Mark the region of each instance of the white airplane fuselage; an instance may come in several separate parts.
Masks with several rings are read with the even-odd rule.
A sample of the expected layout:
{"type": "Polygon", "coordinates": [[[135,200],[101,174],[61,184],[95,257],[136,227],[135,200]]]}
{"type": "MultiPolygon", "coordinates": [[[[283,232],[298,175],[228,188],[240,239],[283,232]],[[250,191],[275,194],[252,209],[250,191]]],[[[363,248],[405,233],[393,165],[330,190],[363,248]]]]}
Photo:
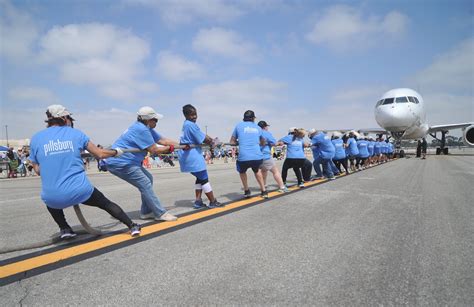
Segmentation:
{"type": "Polygon", "coordinates": [[[397,88],[386,92],[377,103],[375,110],[375,118],[378,124],[385,130],[390,132],[395,139],[419,139],[424,137],[428,132],[429,126],[426,122],[426,113],[424,107],[424,102],[422,96],[414,90],[406,88],[397,88]]]}

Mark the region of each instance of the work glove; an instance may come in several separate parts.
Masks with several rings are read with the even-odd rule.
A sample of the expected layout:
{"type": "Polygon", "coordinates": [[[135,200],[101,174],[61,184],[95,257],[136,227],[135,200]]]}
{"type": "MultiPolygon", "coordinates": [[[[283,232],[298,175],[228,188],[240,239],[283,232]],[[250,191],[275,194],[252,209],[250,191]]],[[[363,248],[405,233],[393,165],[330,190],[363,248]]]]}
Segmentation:
{"type": "Polygon", "coordinates": [[[115,157],[118,157],[122,155],[123,153],[124,155],[124,151],[120,148],[114,148],[113,150],[117,151],[116,152],[115,157]]]}

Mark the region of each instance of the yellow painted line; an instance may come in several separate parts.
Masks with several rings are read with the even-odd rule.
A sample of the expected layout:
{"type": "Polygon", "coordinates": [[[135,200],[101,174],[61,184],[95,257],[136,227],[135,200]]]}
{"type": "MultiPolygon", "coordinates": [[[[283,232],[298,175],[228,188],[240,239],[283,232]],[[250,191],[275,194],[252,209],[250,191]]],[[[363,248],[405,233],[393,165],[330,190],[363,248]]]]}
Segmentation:
{"type": "MultiPolygon", "coordinates": [[[[63,260],[117,244],[138,238],[131,237],[128,233],[123,233],[68,248],[16,262],[0,267],[0,278],[8,277],[20,273],[47,265],[55,263],[63,260]]],[[[221,208],[217,208],[196,212],[196,213],[181,217],[177,221],[169,222],[163,222],[143,227],[140,236],[144,236],[175,227],[184,224],[211,216],[237,208],[245,206],[263,200],[259,195],[254,197],[234,202],[221,208]]],[[[281,193],[271,192],[272,196],[281,195],[281,193]]]]}

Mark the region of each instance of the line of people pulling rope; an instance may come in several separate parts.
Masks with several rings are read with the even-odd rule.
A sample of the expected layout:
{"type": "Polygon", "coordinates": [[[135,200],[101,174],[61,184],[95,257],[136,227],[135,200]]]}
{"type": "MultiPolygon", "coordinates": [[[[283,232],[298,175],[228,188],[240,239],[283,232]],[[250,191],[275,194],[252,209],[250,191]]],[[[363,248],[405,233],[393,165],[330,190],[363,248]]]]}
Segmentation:
{"type": "MultiPolygon", "coordinates": [[[[80,153],[86,150],[99,159],[105,159],[109,172],[136,187],[141,195],[140,219],[153,219],[161,221],[174,221],[178,218],[166,211],[153,189],[153,177],[142,165],[143,158],[149,153],[156,155],[170,153],[177,149],[181,171],[189,173],[195,177],[195,200],[192,208],[215,208],[224,206],[216,198],[209,180],[206,164],[202,152],[202,145],[214,146],[213,139],[202,131],[196,123],[198,115],[195,107],[189,104],[182,109],[185,118],[179,142],[168,138],[155,131],[156,124],[163,116],[150,107],[141,107],[137,113],[137,119],[113,144],[110,149],[98,147],[81,131],[73,128],[74,120],[71,113],[63,105],[50,105],[46,111],[47,121],[47,128],[35,134],[32,138],[30,146],[30,158],[36,173],[41,176],[42,186],[41,197],[49,212],[60,229],[60,239],[68,239],[77,235],[66,221],[63,209],[79,204],[97,207],[105,211],[128,227],[132,236],[140,235],[141,226],[133,222],[125,212],[90,183],[86,175],[80,153]],[[207,205],[203,200],[203,193],[208,198],[207,205]]],[[[244,114],[243,121],[235,126],[229,143],[238,147],[239,154],[235,165],[242,183],[245,197],[251,197],[246,171],[251,168],[259,185],[262,198],[269,198],[265,182],[270,171],[279,187],[278,192],[285,193],[289,191],[286,185],[288,169],[293,168],[300,187],[304,188],[304,181],[301,170],[309,161],[305,157],[304,147],[311,147],[314,159],[313,166],[316,172],[315,180],[325,177],[331,179],[341,171],[341,165],[348,174],[351,167],[353,171],[372,163],[383,162],[389,154],[381,155],[384,141],[374,142],[358,135],[353,131],[345,135],[333,133],[333,141],[324,132],[310,129],[308,135],[312,143],[304,143],[305,129],[290,128],[288,135],[277,141],[269,131],[269,125],[264,121],[255,124],[256,117],[253,111],[247,110],[244,114]],[[281,175],[271,155],[272,146],[286,146],[286,156],[281,175]]],[[[387,153],[390,153],[390,145],[387,145],[387,153]]]]}

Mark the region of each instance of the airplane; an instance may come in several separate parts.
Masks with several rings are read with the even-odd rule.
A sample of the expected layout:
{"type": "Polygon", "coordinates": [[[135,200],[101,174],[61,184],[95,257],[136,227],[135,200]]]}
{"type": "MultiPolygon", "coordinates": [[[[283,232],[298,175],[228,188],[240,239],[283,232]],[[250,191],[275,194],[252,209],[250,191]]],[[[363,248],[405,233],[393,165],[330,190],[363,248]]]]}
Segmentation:
{"type": "MultiPolygon", "coordinates": [[[[380,127],[390,134],[399,145],[401,140],[409,139],[418,140],[425,137],[428,134],[439,141],[441,146],[436,149],[436,154],[448,154],[448,149],[446,146],[446,134],[452,129],[463,129],[463,143],[470,147],[474,146],[474,122],[442,125],[429,126],[426,121],[426,114],[424,106],[424,101],[421,95],[414,90],[407,88],[397,88],[390,90],[383,94],[379,101],[376,103],[374,112],[376,121],[380,127]],[[437,138],[437,132],[441,132],[441,139],[437,138]]],[[[403,156],[403,151],[400,151],[400,156],[403,156]]],[[[376,131],[367,131],[370,132],[378,132],[376,131]]]]}

